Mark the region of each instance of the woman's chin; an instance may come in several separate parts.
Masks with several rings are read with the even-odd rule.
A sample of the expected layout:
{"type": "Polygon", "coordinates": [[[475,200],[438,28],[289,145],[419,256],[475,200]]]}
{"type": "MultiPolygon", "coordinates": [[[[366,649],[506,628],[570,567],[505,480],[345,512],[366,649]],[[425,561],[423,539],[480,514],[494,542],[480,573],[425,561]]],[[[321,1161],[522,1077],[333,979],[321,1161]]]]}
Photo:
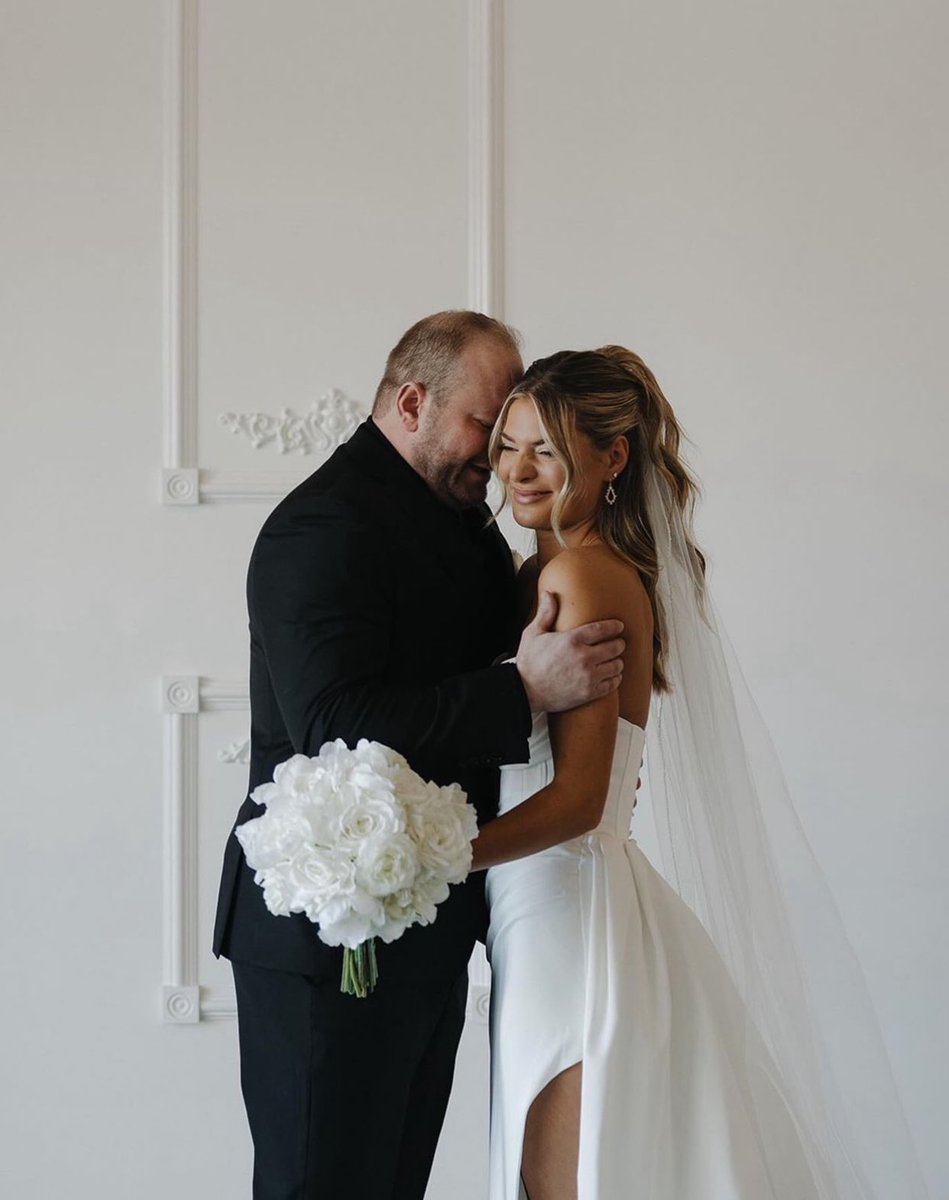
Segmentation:
{"type": "Polygon", "coordinates": [[[534,512],[521,506],[512,506],[512,514],[515,521],[520,527],[537,531],[549,530],[551,526],[549,516],[541,513],[534,512]]]}

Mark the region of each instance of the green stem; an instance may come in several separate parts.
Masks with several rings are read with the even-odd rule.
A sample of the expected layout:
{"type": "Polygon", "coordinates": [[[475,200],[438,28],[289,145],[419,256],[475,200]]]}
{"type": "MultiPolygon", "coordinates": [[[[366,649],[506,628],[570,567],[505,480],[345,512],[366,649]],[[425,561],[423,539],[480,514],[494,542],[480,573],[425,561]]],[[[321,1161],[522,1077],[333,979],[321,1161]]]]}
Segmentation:
{"type": "Polygon", "coordinates": [[[352,950],[344,947],[340,990],[345,994],[355,995],[359,998],[365,998],[375,987],[378,980],[378,970],[376,954],[375,939],[371,938],[352,950]]]}

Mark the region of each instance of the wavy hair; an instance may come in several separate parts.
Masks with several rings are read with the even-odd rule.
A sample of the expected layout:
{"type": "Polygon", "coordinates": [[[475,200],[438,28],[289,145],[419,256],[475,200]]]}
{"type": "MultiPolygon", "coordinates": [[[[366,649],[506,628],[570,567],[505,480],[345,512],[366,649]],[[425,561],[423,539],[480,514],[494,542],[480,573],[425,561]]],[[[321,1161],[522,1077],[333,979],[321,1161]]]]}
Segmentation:
{"type": "MultiPolygon", "coordinates": [[[[553,505],[552,530],[563,545],[562,516],[578,489],[577,436],[586,436],[597,450],[607,450],[621,434],[629,443],[629,462],[615,480],[616,503],[600,503],[594,515],[594,530],[604,543],[636,569],[646,589],[653,612],[653,689],[659,693],[670,690],[665,670],[666,625],[657,592],[659,568],[654,534],[647,514],[646,491],[647,472],[653,468],[668,487],[689,528],[699,487],[678,453],[683,432],[653,373],[638,355],[622,346],[608,345],[593,351],[563,351],[533,362],[506,400],[489,443],[489,459],[496,472],[500,455],[500,437],[509,407],[518,396],[532,399],[550,447],[565,469],[565,482],[553,505]]],[[[691,540],[688,551],[693,554],[700,578],[704,575],[705,559],[691,540]]]]}

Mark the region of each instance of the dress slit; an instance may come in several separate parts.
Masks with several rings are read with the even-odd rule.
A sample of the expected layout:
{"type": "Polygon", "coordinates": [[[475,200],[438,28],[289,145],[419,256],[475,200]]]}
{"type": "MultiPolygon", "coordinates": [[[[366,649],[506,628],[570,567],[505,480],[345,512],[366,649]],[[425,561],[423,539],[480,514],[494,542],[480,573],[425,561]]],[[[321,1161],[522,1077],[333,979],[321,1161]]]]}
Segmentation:
{"type": "MultiPolygon", "coordinates": [[[[582,1066],[583,1058],[578,1059],[551,1072],[539,1085],[534,1093],[528,1098],[516,1123],[516,1127],[519,1131],[518,1140],[520,1151],[516,1173],[510,1194],[518,1197],[518,1200],[530,1200],[523,1177],[523,1155],[527,1121],[531,1108],[547,1088],[560,1077],[577,1066],[582,1066]]],[[[580,1092],[580,1113],[582,1114],[583,1098],[582,1100],[583,1084],[581,1075],[580,1092]]],[[[580,1126],[578,1117],[577,1146],[579,1152],[580,1126]]]]}
{"type": "MultiPolygon", "coordinates": [[[[644,731],[620,719],[609,794],[600,825],[588,835],[488,871],[490,918],[487,945],[493,973],[491,1019],[492,1046],[490,1200],[529,1200],[520,1175],[529,1106],[559,1073],[582,1061],[577,1183],[578,1200],[607,1200],[637,1194],[656,1200],[828,1200],[831,1195],[813,1168],[769,1055],[709,937],[696,916],[653,867],[628,830],[644,741],[644,731]]],[[[502,770],[501,811],[506,811],[542,788],[552,775],[552,756],[544,718],[536,719],[529,766],[502,770]]]]}

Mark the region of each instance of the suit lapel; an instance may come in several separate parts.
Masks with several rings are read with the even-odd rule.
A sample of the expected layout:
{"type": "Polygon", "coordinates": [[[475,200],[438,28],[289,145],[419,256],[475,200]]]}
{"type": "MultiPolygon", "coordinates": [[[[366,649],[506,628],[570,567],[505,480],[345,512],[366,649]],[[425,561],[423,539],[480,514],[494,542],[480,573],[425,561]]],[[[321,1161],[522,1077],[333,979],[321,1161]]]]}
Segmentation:
{"type": "Polygon", "coordinates": [[[511,551],[485,503],[459,513],[440,502],[410,465],[404,461],[383,435],[366,421],[342,448],[351,470],[361,473],[381,509],[396,510],[433,569],[442,573],[449,588],[448,596],[432,594],[429,598],[441,620],[451,621],[454,637],[462,637],[471,650],[471,663],[483,666],[502,651],[508,651],[518,640],[515,568],[511,551]]]}
{"type": "Polygon", "coordinates": [[[455,583],[466,583],[470,578],[472,559],[468,522],[473,512],[479,513],[478,520],[483,524],[489,514],[485,505],[465,513],[457,512],[438,500],[415,470],[403,459],[378,429],[371,425],[371,417],[360,426],[344,446],[355,470],[361,471],[384,490],[384,502],[398,506],[418,539],[426,545],[434,558],[455,583]]]}

